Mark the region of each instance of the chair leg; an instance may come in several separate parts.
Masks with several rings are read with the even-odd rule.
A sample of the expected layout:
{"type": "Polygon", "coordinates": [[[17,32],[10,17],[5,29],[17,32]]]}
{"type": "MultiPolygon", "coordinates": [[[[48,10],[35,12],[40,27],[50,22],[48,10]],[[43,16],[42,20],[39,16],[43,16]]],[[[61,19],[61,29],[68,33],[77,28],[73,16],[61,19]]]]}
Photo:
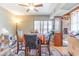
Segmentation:
{"type": "Polygon", "coordinates": [[[41,47],[39,50],[39,56],[41,56],[41,47]]]}
{"type": "Polygon", "coordinates": [[[36,50],[36,56],[39,56],[38,52],[39,53],[37,48],[36,50]]]}
{"type": "Polygon", "coordinates": [[[39,56],[41,56],[41,46],[39,46],[39,56]]]}
{"type": "Polygon", "coordinates": [[[26,55],[26,47],[25,49],[25,57],[26,55]]]}
{"type": "Polygon", "coordinates": [[[48,44],[48,48],[49,56],[51,55],[50,52],[50,48],[48,44]]]}
{"type": "Polygon", "coordinates": [[[25,56],[29,56],[29,49],[27,48],[25,48],[25,56]]]}
{"type": "Polygon", "coordinates": [[[40,48],[36,49],[36,56],[40,56],[41,54],[40,53],[40,49],[38,49],[40,48]]]}
{"type": "Polygon", "coordinates": [[[36,56],[41,56],[41,47],[38,45],[36,49],[36,56]]]}
{"type": "Polygon", "coordinates": [[[17,55],[19,51],[19,43],[17,41],[17,53],[16,51],[17,55]]]}

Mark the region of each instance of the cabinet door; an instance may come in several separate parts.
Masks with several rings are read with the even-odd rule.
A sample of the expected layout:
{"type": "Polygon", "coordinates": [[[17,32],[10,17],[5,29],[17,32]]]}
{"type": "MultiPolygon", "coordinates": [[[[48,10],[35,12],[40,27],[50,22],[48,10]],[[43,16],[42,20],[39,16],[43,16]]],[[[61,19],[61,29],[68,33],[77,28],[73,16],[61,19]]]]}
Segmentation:
{"type": "Polygon", "coordinates": [[[54,46],[62,46],[62,33],[55,33],[54,38],[54,46]]]}

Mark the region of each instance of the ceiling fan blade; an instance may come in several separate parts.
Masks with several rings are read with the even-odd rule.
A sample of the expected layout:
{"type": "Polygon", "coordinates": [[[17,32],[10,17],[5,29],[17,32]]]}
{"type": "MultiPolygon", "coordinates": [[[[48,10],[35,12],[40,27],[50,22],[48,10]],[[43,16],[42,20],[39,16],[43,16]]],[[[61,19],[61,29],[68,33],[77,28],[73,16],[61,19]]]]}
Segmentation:
{"type": "Polygon", "coordinates": [[[42,7],[44,5],[42,4],[36,4],[38,5],[34,5],[34,7],[42,7]]]}
{"type": "Polygon", "coordinates": [[[27,9],[26,12],[29,12],[30,10],[31,9],[27,9]]]}
{"type": "Polygon", "coordinates": [[[37,9],[33,9],[37,12],[39,11],[37,9]]]}
{"type": "Polygon", "coordinates": [[[23,4],[18,4],[18,5],[26,7],[29,7],[27,5],[23,4]]]}

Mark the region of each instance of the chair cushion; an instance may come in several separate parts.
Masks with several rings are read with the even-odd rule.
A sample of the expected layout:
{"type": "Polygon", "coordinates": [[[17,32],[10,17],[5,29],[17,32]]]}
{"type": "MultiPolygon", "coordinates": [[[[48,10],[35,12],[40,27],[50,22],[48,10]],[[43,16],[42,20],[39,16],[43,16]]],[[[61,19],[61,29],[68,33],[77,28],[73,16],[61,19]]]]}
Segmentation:
{"type": "Polygon", "coordinates": [[[30,49],[35,49],[36,47],[36,41],[37,43],[36,39],[37,41],[37,35],[24,35],[26,43],[26,47],[28,47],[30,49]]]}

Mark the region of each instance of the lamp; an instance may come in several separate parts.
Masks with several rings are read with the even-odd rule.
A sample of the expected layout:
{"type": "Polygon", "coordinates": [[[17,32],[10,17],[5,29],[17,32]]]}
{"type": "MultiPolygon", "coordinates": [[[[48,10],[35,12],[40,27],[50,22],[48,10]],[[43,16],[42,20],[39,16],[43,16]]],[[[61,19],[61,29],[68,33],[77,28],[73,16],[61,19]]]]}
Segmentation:
{"type": "Polygon", "coordinates": [[[15,25],[15,29],[16,33],[15,31],[17,41],[18,39],[18,34],[17,29],[18,31],[18,25],[19,25],[21,21],[22,20],[16,17],[12,17],[12,21],[15,25]]]}
{"type": "Polygon", "coordinates": [[[19,19],[15,19],[16,31],[16,36],[18,40],[18,34],[17,29],[18,31],[18,25],[20,24],[21,20],[19,19]]]}
{"type": "Polygon", "coordinates": [[[21,20],[17,18],[15,19],[14,20],[16,27],[16,33],[17,45],[17,55],[18,53],[19,45],[19,41],[18,30],[17,32],[18,28],[18,24],[20,24],[21,20]]]}

